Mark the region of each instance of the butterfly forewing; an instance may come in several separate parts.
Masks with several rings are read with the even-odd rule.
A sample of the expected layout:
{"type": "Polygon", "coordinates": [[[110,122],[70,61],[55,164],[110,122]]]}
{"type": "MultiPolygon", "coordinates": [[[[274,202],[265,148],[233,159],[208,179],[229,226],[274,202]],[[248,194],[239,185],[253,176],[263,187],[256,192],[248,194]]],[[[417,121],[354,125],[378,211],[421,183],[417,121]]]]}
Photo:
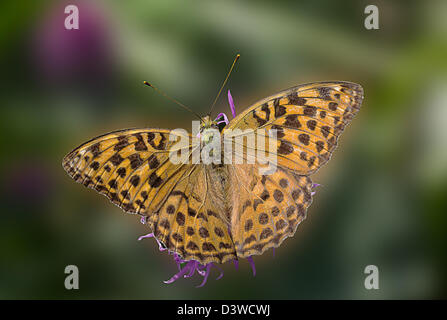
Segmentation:
{"type": "Polygon", "coordinates": [[[150,209],[155,210],[160,203],[152,201],[150,207],[148,196],[149,192],[160,187],[162,180],[162,173],[166,179],[175,168],[169,161],[169,149],[174,142],[169,141],[169,130],[149,129],[129,129],[114,132],[95,138],[75,149],[66,156],[63,161],[63,166],[70,176],[77,181],[105,195],[113,202],[128,212],[135,213],[142,213],[150,209]]]}
{"type": "MultiPolygon", "coordinates": [[[[277,136],[277,146],[275,150],[269,151],[277,157],[279,165],[300,173],[308,175],[313,173],[330,159],[331,155],[337,144],[337,138],[359,110],[363,97],[363,89],[357,84],[346,82],[321,82],[293,87],[259,102],[250,107],[230,122],[223,132],[227,134],[228,139],[233,139],[232,129],[251,129],[263,136],[270,129],[275,129],[277,136]]],[[[235,156],[247,158],[246,154],[235,156]]]]}

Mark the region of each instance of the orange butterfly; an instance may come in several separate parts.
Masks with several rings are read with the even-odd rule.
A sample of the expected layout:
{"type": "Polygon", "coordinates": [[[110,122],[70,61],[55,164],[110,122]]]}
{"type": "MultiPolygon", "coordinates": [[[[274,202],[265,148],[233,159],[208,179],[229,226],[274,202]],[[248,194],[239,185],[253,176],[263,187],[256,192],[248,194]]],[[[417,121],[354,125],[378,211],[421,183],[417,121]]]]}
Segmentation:
{"type": "MultiPolygon", "coordinates": [[[[252,262],[251,256],[261,254],[270,248],[278,248],[286,238],[294,235],[297,227],[306,217],[306,212],[312,201],[313,185],[310,176],[329,160],[337,144],[338,137],[359,110],[363,99],[363,90],[360,85],[342,81],[332,81],[299,85],[270,96],[254,104],[230,121],[219,131],[224,141],[235,137],[234,129],[244,130],[249,129],[258,134],[265,130],[276,129],[275,150],[262,150],[277,158],[277,169],[272,175],[259,174],[260,163],[246,163],[214,164],[172,163],[169,155],[177,151],[172,136],[193,140],[193,136],[174,133],[170,130],[148,128],[119,130],[94,138],[71,151],[63,160],[63,167],[74,180],[103,194],[126,212],[138,214],[149,227],[162,248],[174,254],[177,262],[187,262],[186,266],[167,283],[171,282],[183,275],[190,276],[197,270],[206,278],[213,263],[223,263],[241,258],[247,258],[252,262]]],[[[220,114],[214,122],[209,116],[201,118],[200,133],[202,139],[208,129],[218,128],[224,115],[220,114]]],[[[248,149],[242,148],[242,152],[232,151],[233,159],[248,159],[248,149]]],[[[185,148],[189,158],[198,146],[192,143],[185,148]]],[[[247,147],[247,140],[243,140],[243,147],[247,147]]]]}

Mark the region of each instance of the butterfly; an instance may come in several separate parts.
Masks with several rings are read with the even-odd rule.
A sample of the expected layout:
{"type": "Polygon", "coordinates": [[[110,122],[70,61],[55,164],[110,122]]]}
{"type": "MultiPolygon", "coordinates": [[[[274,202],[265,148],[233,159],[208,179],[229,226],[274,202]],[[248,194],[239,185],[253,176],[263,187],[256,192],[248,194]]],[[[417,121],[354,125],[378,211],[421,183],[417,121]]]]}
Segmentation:
{"type": "MultiPolygon", "coordinates": [[[[265,151],[277,157],[277,170],[268,176],[259,173],[260,163],[207,164],[177,163],[170,162],[170,153],[179,151],[170,135],[193,140],[191,134],[174,133],[166,129],[147,128],[118,130],[94,138],[71,151],[63,160],[63,167],[74,180],[101,193],[126,212],[140,215],[152,231],[157,240],[167,249],[179,255],[184,261],[195,260],[202,264],[219,263],[261,254],[270,248],[278,248],[286,238],[293,236],[298,226],[306,217],[307,211],[312,201],[312,175],[329,160],[337,145],[338,137],[360,109],[363,98],[363,88],[358,84],[340,81],[310,83],[289,88],[255,103],[230,121],[219,133],[223,136],[235,129],[260,131],[271,129],[276,129],[276,149],[265,151]]],[[[211,128],[218,128],[218,122],[207,116],[201,120],[200,134],[211,128]]],[[[248,159],[247,150],[241,152],[233,151],[234,158],[248,159]]],[[[185,148],[189,157],[197,146],[191,144],[185,148]]]]}

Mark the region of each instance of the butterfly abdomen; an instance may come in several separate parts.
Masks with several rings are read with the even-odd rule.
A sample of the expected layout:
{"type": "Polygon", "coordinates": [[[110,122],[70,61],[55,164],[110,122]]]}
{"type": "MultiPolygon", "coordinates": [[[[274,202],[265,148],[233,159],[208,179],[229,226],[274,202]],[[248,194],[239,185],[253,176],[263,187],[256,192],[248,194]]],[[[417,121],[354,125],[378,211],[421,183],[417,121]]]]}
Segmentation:
{"type": "Polygon", "coordinates": [[[230,196],[230,184],[228,168],[226,167],[229,165],[220,164],[216,165],[212,164],[210,165],[205,165],[205,167],[208,183],[210,190],[210,196],[212,201],[216,206],[219,210],[218,211],[220,218],[228,224],[230,223],[230,215],[231,209],[230,204],[232,203],[229,198],[230,196]]]}

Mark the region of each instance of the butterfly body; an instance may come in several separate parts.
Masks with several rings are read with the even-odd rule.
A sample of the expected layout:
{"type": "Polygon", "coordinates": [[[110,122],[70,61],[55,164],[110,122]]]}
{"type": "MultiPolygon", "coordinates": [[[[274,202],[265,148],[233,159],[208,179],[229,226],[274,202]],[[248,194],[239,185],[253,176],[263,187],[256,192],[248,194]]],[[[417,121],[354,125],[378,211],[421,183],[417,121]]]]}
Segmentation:
{"type": "Polygon", "coordinates": [[[209,181],[210,191],[210,198],[212,203],[214,203],[217,208],[217,212],[222,220],[226,223],[229,223],[230,219],[231,207],[232,202],[231,199],[231,186],[230,175],[228,165],[222,164],[209,164],[207,165],[203,165],[205,173],[209,181]]]}
{"type": "Polygon", "coordinates": [[[288,237],[293,236],[298,225],[305,219],[307,210],[312,201],[312,181],[310,176],[329,160],[337,144],[338,137],[360,108],[363,97],[363,89],[358,84],[340,81],[305,84],[282,91],[256,103],[234,118],[220,132],[218,123],[205,116],[201,124],[199,136],[200,143],[192,142],[185,147],[178,147],[169,135],[194,141],[196,137],[163,129],[148,128],[121,130],[95,138],[73,150],[63,159],[63,166],[72,178],[104,195],[125,211],[142,216],[158,240],[169,250],[178,254],[185,260],[195,260],[203,264],[212,262],[223,263],[227,261],[261,254],[270,248],[278,247],[288,237]],[[216,129],[222,147],[219,155],[220,163],[172,163],[170,155],[181,150],[186,151],[189,161],[197,149],[214,143],[216,129]],[[277,158],[276,169],[272,174],[261,174],[267,163],[251,162],[255,150],[277,158]],[[251,148],[245,138],[250,130],[260,137],[265,136],[269,142],[273,141],[275,148],[271,150],[265,143],[251,148]],[[231,153],[225,153],[225,143],[230,142],[233,147],[231,153]],[[276,133],[276,140],[269,139],[268,131],[273,129],[276,133]]]}

